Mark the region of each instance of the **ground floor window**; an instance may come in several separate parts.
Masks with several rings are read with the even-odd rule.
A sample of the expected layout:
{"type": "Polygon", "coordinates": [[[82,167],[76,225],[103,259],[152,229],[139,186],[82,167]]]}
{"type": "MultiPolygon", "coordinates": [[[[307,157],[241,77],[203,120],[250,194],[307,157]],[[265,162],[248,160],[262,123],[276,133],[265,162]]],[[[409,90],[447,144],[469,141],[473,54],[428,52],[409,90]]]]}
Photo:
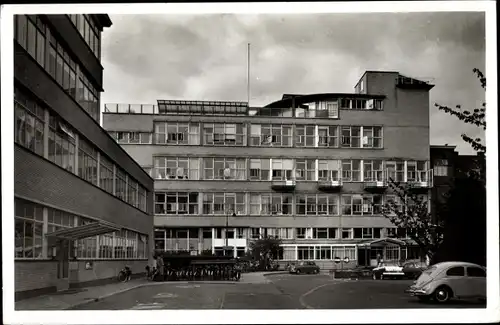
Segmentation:
{"type": "MultiPolygon", "coordinates": [[[[70,213],[16,198],[15,203],[15,259],[40,259],[53,257],[57,255],[57,246],[50,246],[53,241],[47,239],[46,235],[63,229],[76,227],[95,222],[94,220],[74,215],[70,213]]],[[[104,234],[74,241],[73,245],[74,249],[72,256],[83,259],[142,259],[148,257],[148,236],[129,230],[124,230],[119,232],[104,234]]]]}
{"type": "Polygon", "coordinates": [[[43,258],[43,210],[42,206],[26,201],[16,199],[15,206],[15,258],[21,258],[36,259],[43,258]]]}

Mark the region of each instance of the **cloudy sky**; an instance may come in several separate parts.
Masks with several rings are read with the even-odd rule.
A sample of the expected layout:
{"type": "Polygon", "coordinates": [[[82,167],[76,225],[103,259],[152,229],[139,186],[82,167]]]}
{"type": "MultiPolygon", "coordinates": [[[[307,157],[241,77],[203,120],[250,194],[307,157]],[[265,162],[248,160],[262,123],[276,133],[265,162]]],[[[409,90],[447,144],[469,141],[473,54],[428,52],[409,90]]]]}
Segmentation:
{"type": "Polygon", "coordinates": [[[236,15],[232,14],[206,15],[110,15],[114,25],[103,33],[102,52],[105,91],[102,95],[102,103],[132,103],[155,104],[157,99],[209,100],[227,100],[246,101],[247,43],[251,43],[251,88],[250,105],[261,106],[281,98],[283,93],[350,92],[365,70],[392,70],[411,77],[432,79],[436,86],[431,92],[431,144],[456,144],[460,152],[466,154],[474,152],[459,137],[464,132],[472,136],[482,134],[476,127],[467,127],[453,117],[439,111],[432,105],[436,102],[450,106],[460,104],[465,108],[479,107],[484,100],[484,91],[472,72],[473,68],[485,69],[485,18],[484,13],[455,12],[451,13],[415,13],[287,14],[236,15]]]}

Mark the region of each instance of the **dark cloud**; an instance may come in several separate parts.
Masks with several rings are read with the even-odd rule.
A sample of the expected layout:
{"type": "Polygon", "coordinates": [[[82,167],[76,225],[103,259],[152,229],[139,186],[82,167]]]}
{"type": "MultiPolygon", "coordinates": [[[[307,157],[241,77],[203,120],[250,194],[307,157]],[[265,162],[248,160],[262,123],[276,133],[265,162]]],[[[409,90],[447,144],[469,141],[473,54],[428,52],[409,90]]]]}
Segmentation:
{"type": "Polygon", "coordinates": [[[111,15],[114,25],[103,34],[103,57],[105,92],[102,97],[103,102],[154,103],[159,98],[209,100],[246,100],[247,54],[247,43],[251,43],[251,105],[260,106],[279,99],[283,93],[351,92],[364,70],[389,70],[419,78],[432,78],[436,86],[431,92],[431,142],[457,144],[461,150],[468,149],[459,136],[464,130],[476,136],[478,129],[464,128],[463,123],[435,109],[432,104],[436,102],[453,106],[460,103],[465,107],[475,106],[477,101],[484,101],[484,92],[472,73],[472,68],[485,68],[485,13],[470,12],[402,13],[251,15],[218,14],[214,15],[111,15]]]}

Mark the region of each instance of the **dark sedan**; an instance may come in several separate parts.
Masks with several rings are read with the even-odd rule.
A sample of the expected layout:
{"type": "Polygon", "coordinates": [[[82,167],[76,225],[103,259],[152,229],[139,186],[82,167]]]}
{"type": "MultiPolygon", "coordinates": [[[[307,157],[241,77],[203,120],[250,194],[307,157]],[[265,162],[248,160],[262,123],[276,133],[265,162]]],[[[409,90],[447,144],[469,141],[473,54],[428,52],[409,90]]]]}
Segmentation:
{"type": "Polygon", "coordinates": [[[417,279],[427,267],[424,262],[408,262],[403,265],[403,269],[404,277],[408,279],[417,279]]]}
{"type": "Polygon", "coordinates": [[[310,273],[317,274],[320,272],[320,268],[314,263],[316,262],[308,261],[303,261],[305,262],[301,262],[297,265],[292,265],[290,268],[290,273],[300,274],[303,273],[310,273]]]}

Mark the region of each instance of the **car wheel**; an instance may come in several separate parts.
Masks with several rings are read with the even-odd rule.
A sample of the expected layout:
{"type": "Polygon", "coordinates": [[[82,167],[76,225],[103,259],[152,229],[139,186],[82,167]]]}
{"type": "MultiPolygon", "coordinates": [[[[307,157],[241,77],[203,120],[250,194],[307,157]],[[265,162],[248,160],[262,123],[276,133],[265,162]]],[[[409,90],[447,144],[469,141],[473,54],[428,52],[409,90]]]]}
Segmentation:
{"type": "Polygon", "coordinates": [[[449,301],[451,297],[452,294],[450,289],[444,286],[437,288],[434,293],[434,299],[439,303],[445,303],[449,301]]]}
{"type": "Polygon", "coordinates": [[[382,274],[380,274],[379,279],[382,280],[384,279],[384,275],[382,274]]]}
{"type": "Polygon", "coordinates": [[[296,271],[296,274],[300,274],[301,272],[298,268],[296,271]]]}
{"type": "Polygon", "coordinates": [[[375,273],[372,274],[372,279],[375,280],[377,280],[377,277],[375,273]]]}
{"type": "Polygon", "coordinates": [[[317,269],[313,272],[316,274],[320,273],[319,272],[319,270],[317,269]]]}

